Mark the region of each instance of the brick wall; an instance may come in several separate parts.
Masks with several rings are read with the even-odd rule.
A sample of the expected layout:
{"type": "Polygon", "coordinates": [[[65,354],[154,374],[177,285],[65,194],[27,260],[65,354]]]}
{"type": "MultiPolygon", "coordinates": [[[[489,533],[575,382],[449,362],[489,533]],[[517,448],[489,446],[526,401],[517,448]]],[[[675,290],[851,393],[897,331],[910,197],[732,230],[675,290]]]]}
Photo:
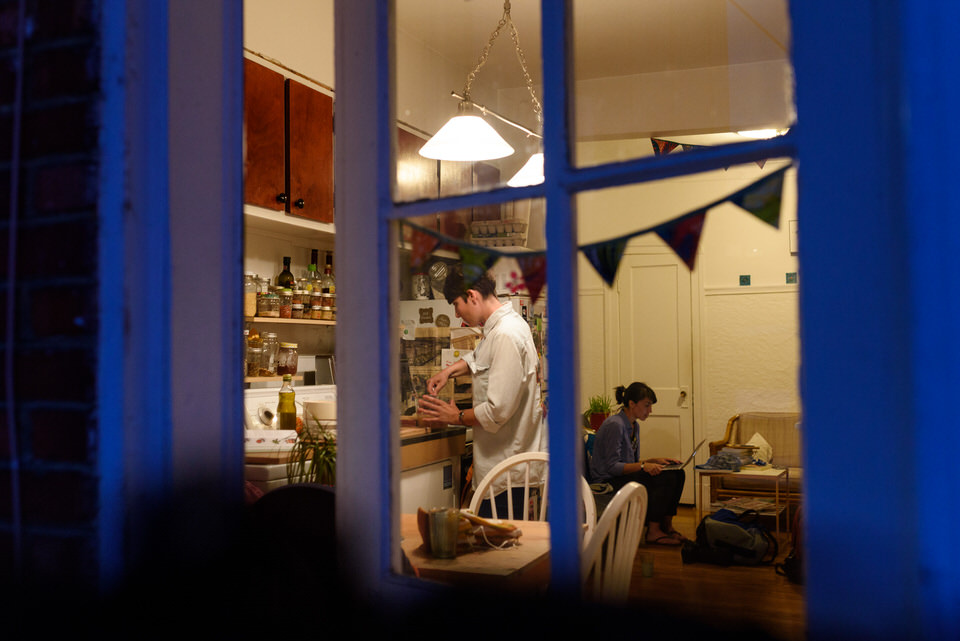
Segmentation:
{"type": "Polygon", "coordinates": [[[26,0],[27,18],[23,76],[21,141],[18,150],[12,150],[15,105],[18,1],[0,0],[0,350],[4,365],[12,355],[12,381],[3,366],[0,375],[0,577],[14,577],[15,559],[10,430],[15,430],[20,469],[21,565],[25,581],[48,589],[95,585],[97,569],[96,369],[97,331],[97,154],[99,66],[97,0],[26,0]],[[20,169],[13,274],[7,264],[12,218],[10,208],[11,168],[18,157],[20,169]],[[13,342],[4,340],[12,321],[13,342]],[[12,319],[5,311],[12,298],[12,319]]]}

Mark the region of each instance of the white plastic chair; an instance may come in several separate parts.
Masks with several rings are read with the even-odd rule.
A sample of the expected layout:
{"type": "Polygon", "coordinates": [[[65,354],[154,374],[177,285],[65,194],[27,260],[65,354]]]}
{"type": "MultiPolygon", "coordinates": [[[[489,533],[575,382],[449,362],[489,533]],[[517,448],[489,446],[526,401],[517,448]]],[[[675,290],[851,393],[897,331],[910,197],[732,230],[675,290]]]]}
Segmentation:
{"type": "Polygon", "coordinates": [[[639,483],[631,482],[621,488],[604,511],[592,535],[586,540],[581,566],[584,594],[593,600],[621,602],[627,598],[634,562],[646,515],[648,500],[646,488],[639,483]]]}
{"type": "Polygon", "coordinates": [[[496,519],[505,518],[509,520],[546,520],[548,476],[549,471],[548,466],[549,455],[545,452],[527,452],[514,455],[497,464],[479,482],[468,509],[475,515],[483,499],[489,499],[491,504],[492,517],[496,519]],[[524,506],[529,506],[531,487],[540,488],[540,499],[539,518],[530,519],[526,509],[523,515],[513,515],[513,500],[507,500],[508,513],[505,517],[498,515],[494,501],[494,484],[502,475],[506,480],[506,489],[512,497],[512,488],[524,487],[524,506]],[[542,463],[543,476],[539,480],[531,478],[531,465],[542,463]],[[523,481],[519,484],[513,480],[511,471],[515,468],[523,468],[523,481]]]}
{"type": "Polygon", "coordinates": [[[596,502],[589,484],[585,478],[581,476],[581,492],[584,509],[584,519],[585,527],[583,545],[587,544],[597,524],[596,507],[596,502]]]}

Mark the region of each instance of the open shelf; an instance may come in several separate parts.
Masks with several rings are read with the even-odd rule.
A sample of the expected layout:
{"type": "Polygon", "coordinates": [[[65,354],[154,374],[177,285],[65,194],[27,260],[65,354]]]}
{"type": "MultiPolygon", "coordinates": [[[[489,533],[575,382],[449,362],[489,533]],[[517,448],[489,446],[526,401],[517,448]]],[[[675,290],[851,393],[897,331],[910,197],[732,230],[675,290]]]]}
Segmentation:
{"type": "Polygon", "coordinates": [[[336,320],[293,319],[266,317],[245,317],[245,322],[260,324],[287,324],[336,326],[336,320]]]}

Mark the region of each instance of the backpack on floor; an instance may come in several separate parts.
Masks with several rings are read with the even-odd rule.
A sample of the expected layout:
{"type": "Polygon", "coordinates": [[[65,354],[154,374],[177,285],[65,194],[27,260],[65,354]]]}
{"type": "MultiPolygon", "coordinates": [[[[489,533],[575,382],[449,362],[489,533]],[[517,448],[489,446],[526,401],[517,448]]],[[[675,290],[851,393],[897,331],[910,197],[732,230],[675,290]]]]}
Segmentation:
{"type": "Polygon", "coordinates": [[[739,515],[727,509],[721,509],[703,518],[697,528],[696,540],[684,542],[681,552],[683,563],[703,562],[721,565],[756,565],[773,563],[779,551],[777,539],[759,522],[759,514],[754,510],[748,510],[739,515]]]}
{"type": "Polygon", "coordinates": [[[797,507],[792,518],[791,533],[791,549],[783,561],[775,566],[776,572],[784,576],[793,583],[804,584],[803,548],[802,547],[802,525],[801,508],[797,507]]]}

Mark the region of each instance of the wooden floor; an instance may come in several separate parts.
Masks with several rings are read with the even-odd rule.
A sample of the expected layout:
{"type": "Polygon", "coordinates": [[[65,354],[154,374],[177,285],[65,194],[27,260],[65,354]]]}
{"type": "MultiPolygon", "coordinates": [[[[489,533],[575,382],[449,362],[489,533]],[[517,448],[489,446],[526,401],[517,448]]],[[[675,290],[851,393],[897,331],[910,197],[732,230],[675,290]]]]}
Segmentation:
{"type": "MultiPolygon", "coordinates": [[[[766,637],[788,641],[803,641],[806,637],[804,588],[778,575],[772,566],[739,566],[725,567],[700,563],[683,564],[679,547],[641,544],[636,558],[630,592],[630,603],[676,615],[680,619],[706,621],[719,628],[751,629],[764,633],[766,637]],[[652,577],[642,577],[641,560],[644,553],[653,553],[654,573],[652,577]]],[[[691,539],[695,538],[695,508],[682,506],[674,522],[677,529],[691,539]]],[[[781,531],[780,560],[790,551],[789,534],[781,531]]]]}

